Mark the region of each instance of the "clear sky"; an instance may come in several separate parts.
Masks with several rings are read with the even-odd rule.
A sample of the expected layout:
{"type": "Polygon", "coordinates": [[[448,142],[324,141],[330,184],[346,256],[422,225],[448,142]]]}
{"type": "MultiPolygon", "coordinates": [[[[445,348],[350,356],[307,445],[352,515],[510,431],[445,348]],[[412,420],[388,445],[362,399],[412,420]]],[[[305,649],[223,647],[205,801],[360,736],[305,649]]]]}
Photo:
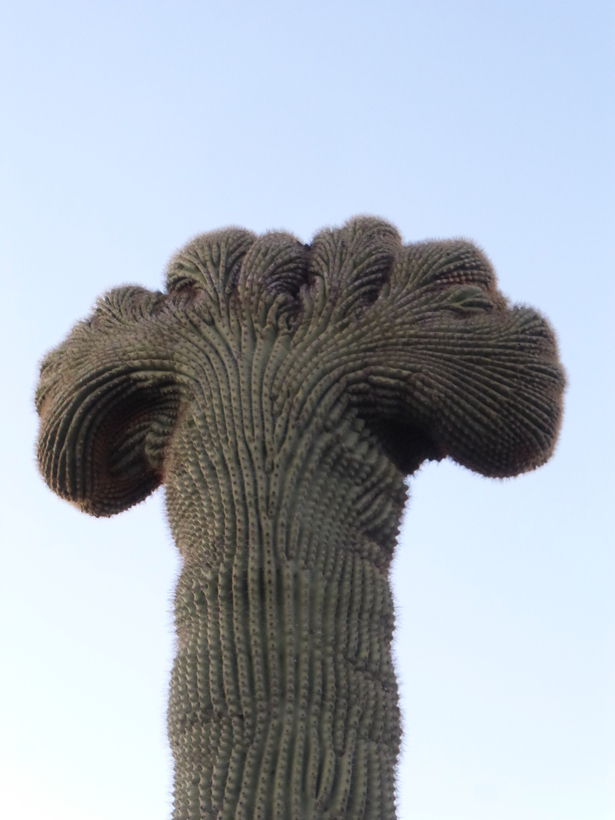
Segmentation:
{"type": "Polygon", "coordinates": [[[284,227],[308,242],[317,229],[363,212],[380,215],[396,224],[406,241],[463,235],[481,244],[493,262],[506,295],[542,309],[556,328],[569,380],[564,423],[556,455],[541,471],[502,483],[485,480],[449,463],[427,466],[410,483],[410,498],[392,575],[398,613],[395,652],[402,698],[404,737],[399,777],[399,820],[607,820],[615,816],[615,539],[613,535],[615,224],[615,3],[592,0],[484,0],[231,2],[132,0],[4,0],[0,10],[0,241],[2,376],[0,460],[0,815],[13,820],[164,820],[170,816],[171,759],[166,740],[165,711],[173,642],[170,601],[179,563],[164,518],[163,493],[113,520],[90,519],[53,496],[37,474],[33,453],[37,424],[32,402],[39,360],[107,288],[131,281],[159,289],[167,257],[195,233],[235,223],[257,231],[284,227]]]}

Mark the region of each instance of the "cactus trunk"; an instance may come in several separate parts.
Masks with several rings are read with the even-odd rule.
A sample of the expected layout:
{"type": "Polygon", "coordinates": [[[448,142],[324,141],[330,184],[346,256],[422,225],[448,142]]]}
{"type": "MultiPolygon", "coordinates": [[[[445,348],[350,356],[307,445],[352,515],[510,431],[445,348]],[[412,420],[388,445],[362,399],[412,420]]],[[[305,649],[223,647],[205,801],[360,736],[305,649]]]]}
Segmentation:
{"type": "MultiPolygon", "coordinates": [[[[397,691],[390,650],[394,621],[388,571],[405,495],[403,476],[383,453],[360,419],[316,380],[312,393],[316,410],[300,434],[292,431],[292,419],[277,417],[277,426],[293,438],[293,446],[272,455],[262,446],[269,439],[264,429],[245,435],[246,404],[238,400],[241,382],[252,384],[251,397],[261,397],[244,365],[225,373],[228,389],[219,393],[217,420],[207,407],[191,414],[172,446],[166,479],[169,522],[184,562],[176,593],[177,656],[172,673],[168,726],[176,768],[174,820],[210,818],[394,818],[394,772],[400,737],[397,691]],[[332,429],[330,418],[341,415],[332,429]],[[219,440],[228,444],[220,454],[219,440]]],[[[261,406],[250,416],[270,424],[275,408],[261,406]]]]}

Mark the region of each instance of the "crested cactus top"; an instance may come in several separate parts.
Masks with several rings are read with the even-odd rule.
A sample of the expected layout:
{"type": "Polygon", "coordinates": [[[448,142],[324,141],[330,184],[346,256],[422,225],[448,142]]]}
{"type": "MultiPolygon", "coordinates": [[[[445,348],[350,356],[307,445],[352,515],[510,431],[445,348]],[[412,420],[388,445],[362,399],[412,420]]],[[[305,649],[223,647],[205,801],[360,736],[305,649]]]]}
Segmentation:
{"type": "Polygon", "coordinates": [[[487,476],[506,477],[541,466],[552,452],[559,428],[564,380],[551,327],[534,309],[510,306],[497,289],[493,269],[484,254],[470,242],[455,239],[403,245],[395,228],[381,220],[362,216],[337,229],[322,230],[308,246],[286,233],[255,234],[234,228],[197,236],[173,257],[167,271],[167,293],[153,293],[132,285],[111,291],[99,301],[92,317],[76,326],[67,339],[43,361],[36,401],[42,423],[38,449],[41,471],[53,490],[93,515],[110,515],[139,502],[164,480],[166,448],[186,404],[194,394],[202,365],[190,356],[190,334],[197,332],[214,360],[224,353],[240,360],[258,347],[271,350],[266,376],[275,427],[265,444],[272,460],[287,434],[288,412],[292,426],[305,422],[313,396],[310,386],[339,393],[341,402],[353,406],[402,472],[411,472],[426,458],[448,457],[487,476]]]}

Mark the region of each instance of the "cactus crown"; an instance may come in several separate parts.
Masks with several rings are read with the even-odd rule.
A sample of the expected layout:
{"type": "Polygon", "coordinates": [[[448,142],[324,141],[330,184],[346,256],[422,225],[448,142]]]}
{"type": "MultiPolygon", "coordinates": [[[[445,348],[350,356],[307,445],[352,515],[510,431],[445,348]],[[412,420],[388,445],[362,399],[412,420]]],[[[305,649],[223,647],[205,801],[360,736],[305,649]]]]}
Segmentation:
{"type": "Polygon", "coordinates": [[[95,515],[111,515],[143,499],[164,479],[164,450],[174,429],[182,401],[194,379],[177,353],[189,324],[209,327],[207,334],[237,357],[245,356],[244,344],[255,345],[267,337],[280,358],[275,373],[269,373],[274,415],[293,390],[320,369],[335,390],[343,386],[344,401],[353,405],[404,473],[412,472],[424,458],[450,458],[489,477],[511,476],[541,465],[551,456],[560,423],[563,377],[552,332],[543,318],[531,309],[510,306],[497,290],[492,267],[480,249],[464,240],[426,242],[403,246],[395,228],[377,218],[357,218],[339,229],[321,231],[308,247],[289,234],[270,233],[260,237],[235,227],[196,237],[171,260],[167,273],[167,295],[127,286],[110,292],[99,301],[93,316],[77,325],[67,340],[44,360],[36,400],[42,423],[38,453],[42,473],[54,491],[95,515]]]}

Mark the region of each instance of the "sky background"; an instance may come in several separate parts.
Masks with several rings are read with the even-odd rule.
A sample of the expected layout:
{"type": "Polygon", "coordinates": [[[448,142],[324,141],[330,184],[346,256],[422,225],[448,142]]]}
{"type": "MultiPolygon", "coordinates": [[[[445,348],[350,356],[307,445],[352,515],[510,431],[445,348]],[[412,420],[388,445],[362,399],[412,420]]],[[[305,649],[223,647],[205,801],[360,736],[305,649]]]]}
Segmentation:
{"type": "Polygon", "coordinates": [[[50,493],[37,473],[34,454],[37,425],[32,399],[40,360],[92,306],[99,293],[126,282],[160,289],[166,260],[193,234],[236,223],[257,232],[283,227],[308,242],[317,230],[362,212],[384,216],[397,226],[405,241],[463,236],[479,242],[493,262],[505,295],[543,310],[556,328],[569,382],[563,428],[555,455],[545,468],[514,480],[488,481],[450,463],[430,464],[414,477],[392,574],[397,610],[395,653],[402,700],[404,739],[398,774],[399,820],[606,820],[615,816],[615,540],[613,536],[615,232],[615,3],[590,0],[276,2],[3,1],[0,12],[0,242],[2,377],[0,460],[0,815],[13,820],[168,820],[172,770],[165,725],[168,678],[173,656],[171,598],[179,563],[164,517],[164,493],[111,520],[89,519],[50,493]]]}

